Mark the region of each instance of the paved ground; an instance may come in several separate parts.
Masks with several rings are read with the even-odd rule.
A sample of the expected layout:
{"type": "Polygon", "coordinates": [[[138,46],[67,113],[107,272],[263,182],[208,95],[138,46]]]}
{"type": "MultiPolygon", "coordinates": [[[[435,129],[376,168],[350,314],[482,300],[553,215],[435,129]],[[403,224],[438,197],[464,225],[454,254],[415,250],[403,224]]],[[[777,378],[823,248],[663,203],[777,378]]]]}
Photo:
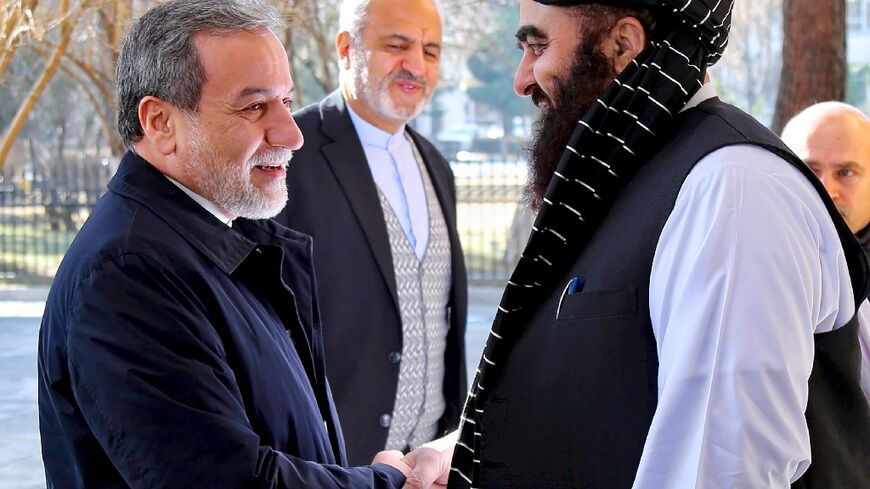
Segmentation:
{"type": "Polygon", "coordinates": [[[36,365],[37,333],[44,306],[45,288],[0,288],[0,487],[10,489],[45,489],[45,483],[41,460],[37,423],[36,398],[37,394],[36,365]]]}
{"type": "MultiPolygon", "coordinates": [[[[45,288],[17,288],[0,286],[0,489],[45,489],[37,425],[36,396],[36,350],[39,323],[44,307],[45,288]]],[[[476,366],[501,294],[501,289],[493,287],[473,287],[469,294],[469,322],[467,336],[469,372],[473,372],[476,366]]]]}

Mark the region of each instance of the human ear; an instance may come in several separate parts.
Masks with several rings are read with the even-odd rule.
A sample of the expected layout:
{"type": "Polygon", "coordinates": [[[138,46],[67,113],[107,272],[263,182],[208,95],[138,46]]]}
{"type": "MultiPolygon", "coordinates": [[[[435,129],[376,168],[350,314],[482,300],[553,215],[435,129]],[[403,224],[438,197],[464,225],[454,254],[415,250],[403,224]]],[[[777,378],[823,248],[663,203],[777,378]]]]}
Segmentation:
{"type": "Polygon", "coordinates": [[[614,64],[615,71],[619,74],[638,54],[644,50],[647,44],[647,35],[640,21],[634,17],[627,16],[618,20],[610,32],[611,50],[611,54],[614,64]]]}
{"type": "Polygon", "coordinates": [[[170,104],[158,98],[151,96],[146,96],[139,102],[138,113],[139,121],[143,131],[143,139],[148,141],[157,151],[164,155],[169,155],[175,152],[177,132],[176,119],[181,116],[170,104]]]}
{"type": "Polygon", "coordinates": [[[344,69],[349,69],[350,67],[349,51],[351,43],[351,38],[350,33],[346,31],[342,31],[336,36],[335,43],[336,52],[339,58],[339,64],[344,69]]]}

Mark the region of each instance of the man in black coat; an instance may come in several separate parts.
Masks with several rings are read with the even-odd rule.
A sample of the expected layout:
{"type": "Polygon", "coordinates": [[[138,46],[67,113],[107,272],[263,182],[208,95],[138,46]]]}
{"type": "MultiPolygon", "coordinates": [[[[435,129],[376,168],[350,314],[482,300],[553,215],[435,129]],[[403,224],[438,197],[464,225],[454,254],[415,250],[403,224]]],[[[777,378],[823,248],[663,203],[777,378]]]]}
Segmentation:
{"type": "Polygon", "coordinates": [[[864,302],[870,288],[866,257],[816,177],[775,135],[743,112],[718,100],[706,72],[726,47],[733,0],[520,0],[520,23],[516,36],[523,53],[513,88],[543,109],[532,146],[533,202],[539,210],[531,235],[505,290],[465,408],[450,475],[451,487],[570,488],[600,489],[851,488],[870,486],[870,407],[861,386],[860,327],[867,327],[864,302]]]}
{"type": "Polygon", "coordinates": [[[289,203],[277,220],[314,237],[315,272],[320,296],[327,368],[352,463],[366,460],[385,447],[404,451],[456,427],[466,391],[464,344],[467,302],[466,272],[456,227],[455,190],[451,169],[432,144],[406,125],[430,99],[438,82],[441,45],[441,19],[432,0],[350,0],[343,3],[336,45],[341,69],[339,90],[294,115],[307,141],[288,170],[289,203]]]}
{"type": "Polygon", "coordinates": [[[293,85],[284,48],[274,33],[284,29],[276,9],[257,0],[172,0],[150,10],[133,25],[122,46],[118,64],[119,129],[129,150],[108,189],[66,254],[49,294],[39,338],[39,414],[42,448],[48,486],[55,488],[391,488],[401,487],[417,462],[444,463],[428,448],[403,458],[400,452],[380,452],[371,466],[347,468],[342,436],[326,376],[317,298],[312,271],[311,238],[269,221],[286,203],[285,166],[303,139],[290,113],[293,85]]]}

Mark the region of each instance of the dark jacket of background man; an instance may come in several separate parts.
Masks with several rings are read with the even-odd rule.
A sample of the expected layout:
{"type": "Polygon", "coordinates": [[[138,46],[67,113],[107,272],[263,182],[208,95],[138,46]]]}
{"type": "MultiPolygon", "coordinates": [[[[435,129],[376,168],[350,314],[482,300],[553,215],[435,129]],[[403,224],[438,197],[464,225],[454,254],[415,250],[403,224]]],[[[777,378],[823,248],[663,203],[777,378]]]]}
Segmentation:
{"type": "Polygon", "coordinates": [[[39,395],[41,437],[49,487],[241,488],[246,487],[384,488],[401,486],[402,474],[385,466],[346,468],[342,436],[324,372],[323,347],[312,273],[310,238],[267,221],[235,219],[232,229],[221,223],[144,160],[128,152],[100,203],[71,246],[54,282],[40,332],[39,395]]]}
{"type": "MultiPolygon", "coordinates": [[[[288,171],[290,194],[287,206],[276,219],[283,224],[313,236],[315,269],[320,297],[328,376],[332,385],[338,411],[343,425],[350,463],[367,460],[384,447],[389,425],[381,421],[393,411],[402,349],[402,330],[393,265],[386,226],[375,183],[367,165],[365,154],[340,93],[336,91],[320,103],[308,106],[293,115],[305,138],[305,145],[296,153],[288,171]]],[[[452,261],[452,282],[449,304],[449,329],[444,359],[445,371],[443,386],[446,408],[438,427],[442,430],[456,427],[466,391],[466,377],[464,343],[467,306],[465,265],[456,229],[455,192],[453,176],[446,161],[428,140],[408,128],[427,168],[448,228],[452,261]]]]}

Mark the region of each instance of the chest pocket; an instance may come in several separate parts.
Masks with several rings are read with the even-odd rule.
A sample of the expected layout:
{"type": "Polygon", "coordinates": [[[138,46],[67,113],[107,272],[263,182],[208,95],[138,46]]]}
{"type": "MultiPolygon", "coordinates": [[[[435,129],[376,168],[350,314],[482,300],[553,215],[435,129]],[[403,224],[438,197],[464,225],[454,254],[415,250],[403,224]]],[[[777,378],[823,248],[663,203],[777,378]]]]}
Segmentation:
{"type": "Polygon", "coordinates": [[[638,308],[637,287],[598,291],[581,292],[565,295],[556,321],[613,317],[636,314],[638,308]]]}

